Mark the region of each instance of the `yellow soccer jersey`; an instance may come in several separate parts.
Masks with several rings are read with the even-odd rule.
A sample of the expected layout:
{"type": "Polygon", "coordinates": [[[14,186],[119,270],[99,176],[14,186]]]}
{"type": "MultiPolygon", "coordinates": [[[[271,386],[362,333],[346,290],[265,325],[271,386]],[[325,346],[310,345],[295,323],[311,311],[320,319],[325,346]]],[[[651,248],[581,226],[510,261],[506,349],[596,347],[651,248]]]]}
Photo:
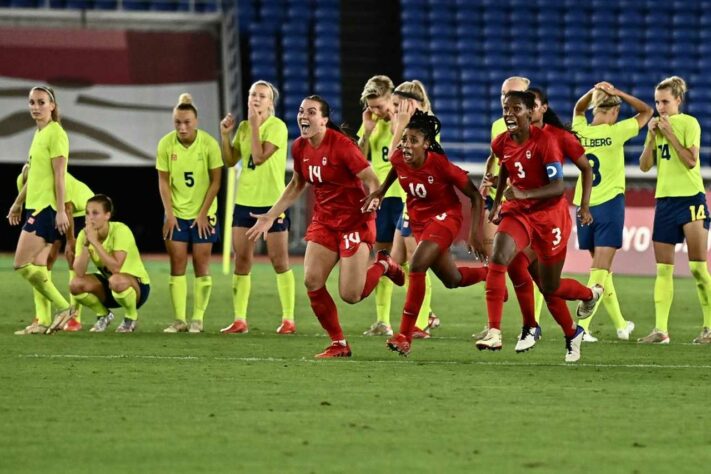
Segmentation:
{"type": "Polygon", "coordinates": [[[73,217],[77,217],[84,216],[88,199],[94,196],[93,191],[84,183],[75,178],[70,173],[66,173],[66,193],[65,202],[71,202],[74,208],[73,217]]]}
{"type": "MultiPolygon", "coordinates": [[[[507,130],[505,122],[502,116],[494,122],[491,127],[491,142],[499,135],[507,130]]],[[[497,176],[499,172],[500,165],[499,164],[500,157],[495,156],[491,168],[491,173],[493,176],[497,176]]],[[[492,187],[489,192],[489,196],[494,199],[496,195],[496,188],[492,187]]]]}
{"type": "Polygon", "coordinates": [[[258,166],[254,164],[251,153],[251,128],[248,121],[241,121],[233,141],[233,148],[239,151],[242,162],[242,168],[235,197],[235,203],[239,205],[257,207],[264,207],[271,206],[276,203],[285,188],[286,163],[288,147],[288,134],[286,125],[282,120],[274,116],[270,116],[259,126],[259,136],[262,143],[269,142],[278,148],[266,162],[258,166]]]}
{"type": "Polygon", "coordinates": [[[38,213],[43,209],[49,206],[57,210],[54,181],[54,172],[51,159],[62,157],[69,158],[69,149],[68,136],[59,123],[52,121],[41,130],[36,129],[29,153],[29,161],[30,165],[27,182],[26,208],[31,209],[38,213]]]}
{"type": "MultiPolygon", "coordinates": [[[[696,165],[690,169],[684,164],[673,147],[661,133],[657,133],[655,140],[656,150],[657,184],[655,198],[670,197],[679,197],[692,196],[705,191],[700,172],[700,160],[697,160],[696,165]]],[[[698,121],[692,116],[680,113],[669,117],[673,132],[683,147],[688,148],[694,146],[700,150],[700,137],[701,131],[698,121]]]]}
{"type": "MultiPolygon", "coordinates": [[[[391,127],[391,122],[378,118],[375,126],[368,140],[369,146],[369,150],[367,158],[371,165],[378,179],[381,183],[385,180],[392,167],[389,161],[389,148],[393,138],[391,127]]],[[[383,198],[397,197],[405,201],[405,193],[398,181],[396,179],[389,188],[383,198]]],[[[364,133],[364,127],[362,124],[357,134],[360,138],[364,133]]]]}
{"type": "MultiPolygon", "coordinates": [[[[142,284],[150,284],[150,279],[142,261],[133,234],[128,226],[120,222],[109,221],[109,233],[106,238],[102,243],[103,248],[110,254],[117,251],[122,251],[126,253],[126,257],[120,269],[120,273],[125,273],[137,277],[142,284]]],[[[77,257],[88,248],[90,258],[98,270],[107,278],[112,276],[101,260],[95,248],[91,245],[87,248],[83,247],[86,240],[86,234],[83,228],[78,235],[75,249],[77,257]]]]}
{"type": "MultiPolygon", "coordinates": [[[[591,206],[602,204],[614,198],[625,191],[625,179],[624,146],[625,142],[638,135],[639,131],[638,121],[634,118],[629,118],[618,122],[612,125],[606,124],[590,125],[584,115],[576,115],[573,121],[573,131],[577,133],[592,168],[593,180],[590,201],[591,206]]],[[[574,204],[580,205],[582,194],[582,177],[578,176],[574,198],[574,204]]]]}
{"type": "MultiPolygon", "coordinates": [[[[223,166],[220,147],[216,140],[206,132],[198,129],[195,141],[187,148],[178,141],[177,132],[173,131],[162,138],[158,144],[156,169],[170,173],[170,186],[173,211],[176,217],[183,219],[192,219],[196,218],[203,203],[210,184],[210,170],[223,166]]],[[[208,212],[208,216],[215,216],[217,209],[217,199],[211,203],[208,212]]]]}

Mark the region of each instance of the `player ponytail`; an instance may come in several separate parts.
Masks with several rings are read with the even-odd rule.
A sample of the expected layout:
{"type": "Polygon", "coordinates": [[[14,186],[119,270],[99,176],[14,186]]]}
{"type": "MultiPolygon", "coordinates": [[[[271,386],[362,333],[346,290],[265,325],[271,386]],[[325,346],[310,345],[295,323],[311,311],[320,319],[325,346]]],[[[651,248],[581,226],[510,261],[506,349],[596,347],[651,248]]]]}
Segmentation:
{"type": "Polygon", "coordinates": [[[105,213],[111,213],[113,216],[114,210],[114,206],[112,201],[110,197],[104,194],[98,194],[88,199],[87,204],[93,202],[100,204],[105,213]]]}
{"type": "Polygon", "coordinates": [[[620,97],[609,94],[603,90],[599,89],[595,89],[592,94],[591,102],[590,106],[593,110],[593,114],[597,114],[599,112],[606,112],[614,107],[620,106],[622,101],[620,97]]]}
{"type": "Polygon", "coordinates": [[[423,84],[417,80],[412,81],[406,81],[402,83],[395,88],[394,94],[403,98],[415,100],[419,105],[417,108],[427,113],[433,114],[430,100],[423,84]]]}
{"type": "Polygon", "coordinates": [[[179,97],[178,103],[174,109],[175,111],[182,110],[182,111],[191,110],[194,114],[197,119],[198,113],[197,109],[193,102],[193,97],[188,93],[182,93],[179,97]]]}
{"type": "Polygon", "coordinates": [[[674,98],[681,99],[681,102],[684,102],[685,94],[687,91],[687,86],[685,81],[681,77],[677,76],[671,76],[663,80],[656,86],[655,90],[669,89],[674,98]]]}
{"type": "Polygon", "coordinates": [[[50,103],[54,103],[54,110],[52,110],[51,115],[52,120],[58,123],[61,123],[61,120],[58,105],[56,101],[55,94],[52,88],[48,86],[36,86],[31,89],[30,94],[34,91],[37,90],[45,92],[48,95],[50,103]]]}
{"type": "Polygon", "coordinates": [[[414,113],[405,129],[417,130],[421,132],[430,143],[429,149],[437,153],[444,154],[444,150],[438,142],[436,138],[441,129],[441,122],[436,116],[428,114],[425,112],[418,109],[414,113]]]}

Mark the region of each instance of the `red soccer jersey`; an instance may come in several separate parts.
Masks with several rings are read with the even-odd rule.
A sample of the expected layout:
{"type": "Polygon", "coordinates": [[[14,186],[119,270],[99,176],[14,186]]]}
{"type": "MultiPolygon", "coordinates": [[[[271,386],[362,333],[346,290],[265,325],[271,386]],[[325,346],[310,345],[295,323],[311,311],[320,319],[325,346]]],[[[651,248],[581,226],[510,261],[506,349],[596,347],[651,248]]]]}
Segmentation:
{"type": "Polygon", "coordinates": [[[329,228],[340,231],[349,231],[374,218],[374,213],[361,213],[362,200],[366,195],[362,182],[356,175],[370,166],[355,143],[346,136],[327,128],[324,138],[318,148],[314,148],[305,138],[297,138],[292,145],[292,154],[295,172],[302,176],[313,187],[315,198],[315,207],[312,219],[329,228]]]}
{"type": "MultiPolygon", "coordinates": [[[[522,190],[536,189],[549,184],[546,165],[553,163],[563,163],[563,157],[555,137],[531,125],[529,139],[524,143],[520,145],[513,140],[508,132],[502,134],[496,137],[492,143],[492,150],[495,155],[501,158],[500,164],[508,170],[510,184],[522,190]]],[[[531,199],[507,201],[503,203],[502,212],[517,209],[527,210],[556,204],[563,196],[545,199],[531,199]]]]}
{"type": "Polygon", "coordinates": [[[398,175],[398,180],[407,195],[407,210],[412,226],[423,226],[440,214],[446,212],[451,215],[461,215],[461,203],[455,191],[455,187],[464,188],[468,180],[467,172],[451,163],[445,155],[429,151],[422,167],[415,169],[405,163],[402,151],[398,149],[391,158],[391,163],[398,175]]]}
{"type": "Polygon", "coordinates": [[[566,156],[572,163],[576,159],[585,154],[584,148],[575,136],[575,135],[563,129],[551,125],[545,124],[543,128],[544,131],[554,136],[562,153],[563,163],[566,156]]]}

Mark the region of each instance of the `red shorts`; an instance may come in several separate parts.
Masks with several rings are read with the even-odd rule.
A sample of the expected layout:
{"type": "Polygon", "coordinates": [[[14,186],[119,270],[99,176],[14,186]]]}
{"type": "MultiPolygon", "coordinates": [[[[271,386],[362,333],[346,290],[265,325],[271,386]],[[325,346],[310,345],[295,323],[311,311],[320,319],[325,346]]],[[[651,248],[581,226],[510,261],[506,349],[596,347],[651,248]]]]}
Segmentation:
{"type": "Polygon", "coordinates": [[[341,231],[332,229],[318,222],[312,221],[308,228],[304,237],[306,241],[310,241],[321,245],[336,253],[342,258],[346,258],[355,254],[361,244],[366,244],[370,250],[375,242],[376,229],[374,220],[370,219],[354,229],[347,231],[341,231]]]}
{"type": "Polygon", "coordinates": [[[459,233],[462,221],[462,214],[451,214],[446,212],[437,216],[423,225],[410,221],[413,234],[418,243],[424,240],[433,241],[438,245],[441,251],[445,251],[449,249],[459,233]]]}
{"type": "Polygon", "coordinates": [[[564,259],[572,225],[568,208],[567,200],[563,199],[554,206],[539,210],[529,211],[528,213],[513,211],[505,213],[496,231],[506,233],[513,238],[519,251],[530,245],[540,260],[545,263],[553,263],[564,259]]]}

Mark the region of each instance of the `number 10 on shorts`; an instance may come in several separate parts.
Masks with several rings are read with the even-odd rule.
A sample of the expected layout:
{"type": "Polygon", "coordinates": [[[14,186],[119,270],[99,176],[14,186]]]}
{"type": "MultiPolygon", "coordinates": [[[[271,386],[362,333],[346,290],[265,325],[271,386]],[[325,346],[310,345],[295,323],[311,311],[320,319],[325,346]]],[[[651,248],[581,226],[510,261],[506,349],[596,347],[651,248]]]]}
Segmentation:
{"type": "Polygon", "coordinates": [[[353,233],[345,234],[343,236],[345,249],[347,250],[351,248],[351,245],[357,245],[361,242],[361,238],[360,237],[359,232],[351,232],[353,233]]]}

